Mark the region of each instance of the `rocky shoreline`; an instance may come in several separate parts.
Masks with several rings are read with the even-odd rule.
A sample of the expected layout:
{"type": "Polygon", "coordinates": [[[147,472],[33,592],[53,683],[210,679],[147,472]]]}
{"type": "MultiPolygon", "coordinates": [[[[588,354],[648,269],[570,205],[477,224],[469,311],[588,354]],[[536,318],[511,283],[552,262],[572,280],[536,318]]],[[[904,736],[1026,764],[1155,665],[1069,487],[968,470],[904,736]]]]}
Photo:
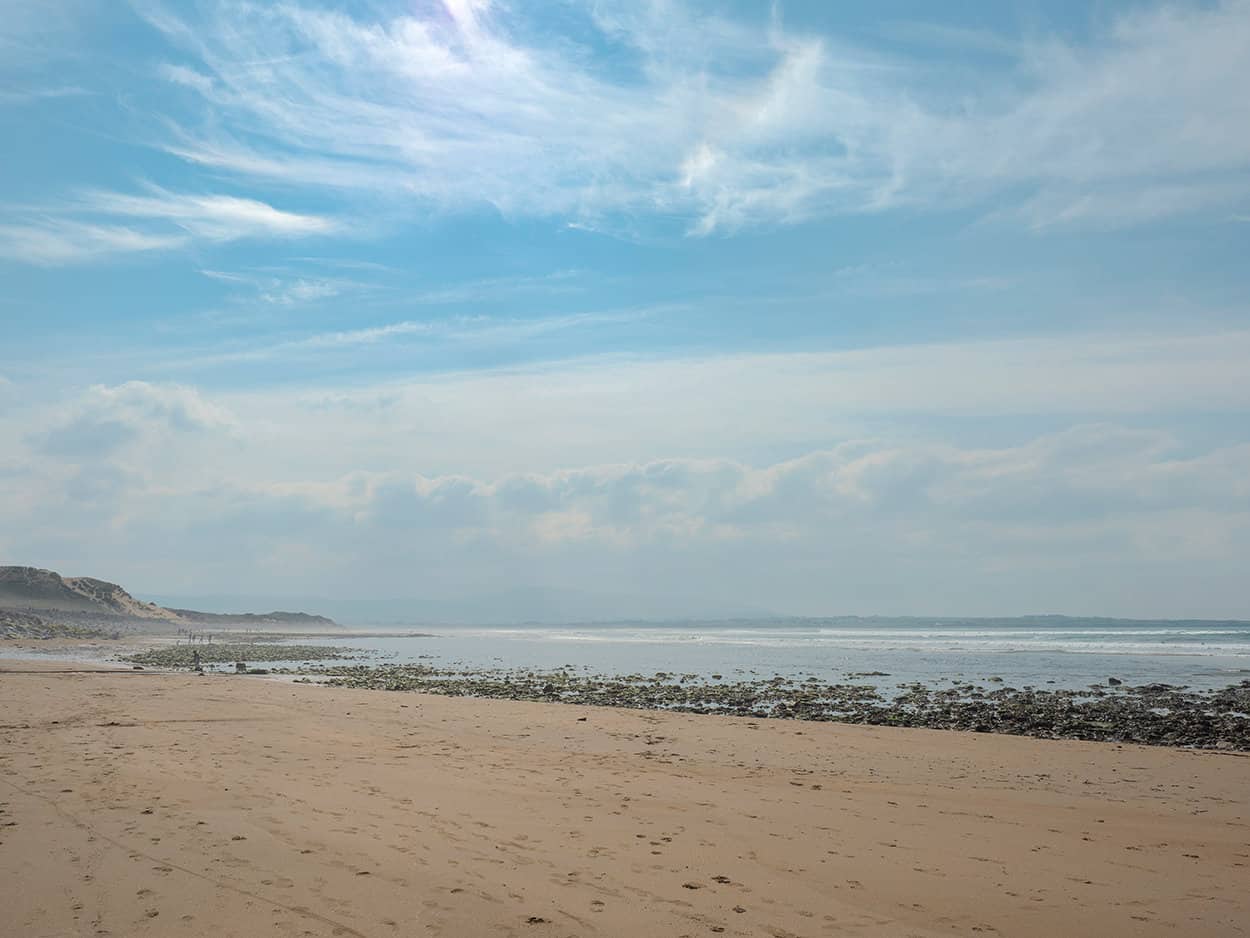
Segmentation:
{"type": "Polygon", "coordinates": [[[335,686],[462,696],[730,715],[740,717],[787,719],[956,730],[1138,744],[1250,751],[1250,680],[1218,690],[1198,691],[1166,684],[1131,686],[1109,679],[1108,685],[1077,690],[1000,687],[966,683],[938,689],[922,684],[899,685],[888,697],[874,685],[825,683],[818,679],[700,680],[696,675],[658,674],[611,677],[580,674],[569,668],[546,672],[502,670],[463,671],[418,665],[379,664],[300,667],[283,671],[302,680],[318,679],[335,686]]]}
{"type": "Polygon", "coordinates": [[[353,658],[359,654],[356,649],[332,646],[250,642],[198,642],[178,644],[149,649],[129,655],[123,656],[121,660],[145,667],[174,668],[189,668],[199,664],[250,662],[335,660],[353,658]]]}
{"type": "MultiPolygon", "coordinates": [[[[0,609],[0,639],[9,640],[97,639],[119,639],[122,633],[116,628],[107,629],[99,627],[96,623],[84,624],[72,621],[59,621],[31,611],[0,609]]],[[[62,620],[68,617],[58,616],[62,620]]]]}

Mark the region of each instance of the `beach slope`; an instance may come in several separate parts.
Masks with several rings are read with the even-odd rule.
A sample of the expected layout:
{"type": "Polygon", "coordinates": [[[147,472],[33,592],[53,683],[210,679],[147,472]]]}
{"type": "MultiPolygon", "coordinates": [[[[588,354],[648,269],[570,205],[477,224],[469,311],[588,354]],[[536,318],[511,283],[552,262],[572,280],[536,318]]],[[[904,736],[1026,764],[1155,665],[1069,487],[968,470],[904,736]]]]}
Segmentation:
{"type": "Polygon", "coordinates": [[[1250,759],[1245,755],[953,733],[700,716],[323,688],[262,679],[126,671],[57,673],[65,664],[0,661],[0,933],[17,936],[406,936],[873,935],[1240,935],[1250,928],[1250,759]]]}

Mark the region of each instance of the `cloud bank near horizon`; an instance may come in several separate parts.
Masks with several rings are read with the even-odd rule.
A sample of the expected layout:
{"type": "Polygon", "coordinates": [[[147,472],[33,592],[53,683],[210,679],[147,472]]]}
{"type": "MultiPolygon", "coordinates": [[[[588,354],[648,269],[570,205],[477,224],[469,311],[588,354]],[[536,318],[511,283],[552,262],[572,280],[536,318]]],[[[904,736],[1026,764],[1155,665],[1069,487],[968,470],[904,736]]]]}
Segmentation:
{"type": "MultiPolygon", "coordinates": [[[[186,386],[140,382],[98,387],[39,412],[0,412],[4,432],[24,445],[0,464],[10,497],[0,502],[0,554],[76,568],[103,554],[115,558],[109,574],[153,592],[452,598],[524,587],[571,588],[606,597],[649,593],[646,611],[685,615],[702,608],[769,609],[785,613],[1003,614],[1027,611],[1230,617],[1241,609],[1235,591],[1196,595],[1183,585],[1227,579],[1250,544],[1250,442],[1203,441],[1186,428],[1187,415],[1224,406],[1238,412],[1250,405],[1250,387],[1240,370],[1246,335],[1224,335],[1191,344],[1192,382],[1157,383],[1156,342],[1121,351],[1120,375],[1106,348],[1085,342],[1086,378],[1077,363],[1063,374],[1070,398],[1040,394],[1057,374],[1036,345],[971,351],[960,347],[821,357],[797,354],[788,367],[769,355],[728,364],[684,362],[550,369],[537,381],[525,373],[476,374],[336,392],[205,393],[186,386]],[[853,435],[855,420],[904,411],[907,401],[926,414],[1024,417],[1045,406],[1061,429],[1013,434],[1008,445],[960,444],[879,422],[877,436],[853,435]],[[829,437],[838,422],[845,441],[816,449],[802,442],[829,437]],[[1076,402],[1109,416],[1097,423],[1072,415],[1076,402]],[[1172,408],[1166,430],[1141,416],[1172,408]],[[675,437],[698,431],[683,455],[675,437]],[[1013,377],[996,384],[996,367],[1013,377]]],[[[638,602],[604,599],[602,617],[637,615],[638,602]]]]}
{"type": "Polygon", "coordinates": [[[588,592],[603,616],[749,608],[801,613],[1081,613],[1250,617],[1245,585],[1249,427],[1250,0],[1118,0],[1094,6],[997,2],[924,8],[925,20],[891,21],[865,6],[796,0],[761,8],[681,0],[580,0],[539,6],[476,0],[53,1],[0,16],[0,121],[8,146],[0,187],[0,556],[110,578],[149,592],[470,597],[539,589],[588,592]]]}

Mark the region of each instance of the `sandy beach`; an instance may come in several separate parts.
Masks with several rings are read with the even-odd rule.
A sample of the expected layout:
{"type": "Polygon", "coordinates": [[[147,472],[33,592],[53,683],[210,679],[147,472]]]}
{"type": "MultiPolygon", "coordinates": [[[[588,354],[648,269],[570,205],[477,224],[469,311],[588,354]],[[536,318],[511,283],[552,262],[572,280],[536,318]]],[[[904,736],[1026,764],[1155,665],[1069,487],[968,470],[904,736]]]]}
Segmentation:
{"type": "Polygon", "coordinates": [[[1250,756],[947,732],[771,721],[329,688],[259,678],[81,670],[64,662],[0,661],[0,933],[27,938],[74,935],[530,936],[751,935],[1241,935],[1250,928],[1250,756]]]}

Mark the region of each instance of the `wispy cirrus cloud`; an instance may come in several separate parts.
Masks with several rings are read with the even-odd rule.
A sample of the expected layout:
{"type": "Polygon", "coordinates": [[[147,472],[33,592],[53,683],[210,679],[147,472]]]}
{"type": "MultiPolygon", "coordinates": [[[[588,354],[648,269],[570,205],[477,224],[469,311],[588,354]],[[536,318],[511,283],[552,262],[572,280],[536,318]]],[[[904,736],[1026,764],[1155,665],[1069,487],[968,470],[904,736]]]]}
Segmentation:
{"type": "MultiPolygon", "coordinates": [[[[1182,421],[1192,413],[1231,421],[1250,410],[1250,383],[1243,364],[1250,351],[1250,333],[1243,331],[1189,335],[1113,334],[972,341],[850,350],[671,357],[604,354],[565,360],[419,375],[401,372],[358,387],[329,387],[324,383],[222,395],[222,404],[237,414],[268,414],[267,443],[287,459],[343,473],[364,464],[417,471],[484,474],[687,456],[702,458],[788,452],[811,442],[864,434],[866,425],[946,426],[948,421],[1019,426],[1038,420],[1053,425],[1081,420],[1182,421]],[[351,417],[333,423],[339,447],[328,451],[323,444],[329,398],[351,417]]],[[[313,362],[316,374],[334,373],[342,359],[367,352],[379,371],[389,355],[409,364],[421,349],[433,349],[444,370],[447,349],[551,336],[573,330],[614,329],[619,323],[588,318],[551,317],[531,322],[480,318],[424,322],[406,321],[292,337],[289,341],[201,353],[168,351],[152,370],[185,376],[244,361],[286,366],[313,362]]],[[[249,470],[265,475],[264,460],[256,459],[249,470]]],[[[280,460],[269,467],[280,477],[288,463],[280,460]]]]}
{"type": "Polygon", "coordinates": [[[90,0],[51,0],[45,3],[31,4],[16,0],[4,0],[0,6],[0,74],[10,71],[18,72],[36,70],[52,60],[60,61],[73,54],[69,51],[92,23],[90,0]]]}
{"type": "Polygon", "coordinates": [[[361,329],[317,334],[283,347],[288,349],[333,348],[374,344],[394,337],[410,335],[436,336],[452,341],[514,341],[568,330],[638,321],[656,314],[659,308],[610,312],[593,312],[531,318],[503,318],[484,316],[461,316],[430,321],[404,321],[361,329]]]}
{"type": "Polygon", "coordinates": [[[82,201],[88,211],[106,215],[135,217],[155,222],[167,222],[184,230],[192,236],[212,240],[232,240],[244,237],[293,237],[329,233],[337,227],[336,223],[324,217],[281,210],[259,200],[218,194],[206,195],[175,193],[153,187],[151,194],[141,195],[102,191],[86,193],[82,201]]]}
{"type": "Polygon", "coordinates": [[[681,2],[598,4],[582,9],[596,50],[563,38],[542,40],[524,17],[488,2],[456,3],[419,12],[383,6],[370,18],[305,5],[210,4],[197,16],[151,4],[141,9],[188,58],[161,73],[200,99],[211,117],[202,125],[182,123],[164,147],[186,160],[249,178],[366,194],[389,193],[452,210],[488,205],[508,214],[564,218],[577,225],[619,226],[625,218],[674,218],[696,235],[898,206],[937,207],[1006,200],[1035,228],[1087,223],[1124,225],[1210,209],[1212,186],[1239,202],[1250,198],[1250,106],[1239,90],[1250,81],[1250,2],[1131,9],[1081,45],[1048,37],[971,37],[998,58],[970,81],[945,74],[942,59],[907,60],[820,34],[691,13],[681,2]],[[606,45],[614,52],[610,68],[595,55],[606,45]]]}
{"type": "MultiPolygon", "coordinates": [[[[541,275],[485,278],[456,284],[438,289],[421,291],[406,297],[408,301],[431,305],[456,304],[494,300],[502,298],[538,294],[546,295],[576,293],[585,289],[584,284],[579,283],[580,272],[574,269],[564,269],[541,275]]],[[[603,277],[598,277],[599,282],[603,283],[603,277]]]]}
{"type": "MultiPolygon", "coordinates": [[[[908,56],[785,25],[695,14],[679,0],[574,6],[570,15],[583,21],[577,39],[544,32],[519,12],[481,0],[420,9],[382,3],[354,14],[308,5],[209,2],[192,10],[151,1],[138,8],[182,59],[158,66],[156,75],[191,98],[197,118],[162,101],[152,142],[193,165],[226,175],[242,194],[176,192],[150,185],[137,192],[80,191],[33,212],[12,206],[0,243],[6,257],[47,266],[240,238],[294,238],[344,233],[344,220],[285,208],[251,192],[280,183],[288,194],[314,192],[344,203],[346,213],[396,216],[491,207],[507,215],[553,219],[575,227],[631,232],[674,224],[689,234],[704,235],[850,213],[977,206],[988,216],[1041,231],[1074,226],[1123,227],[1183,216],[1243,215],[1250,204],[1250,104],[1239,89],[1250,83],[1250,0],[1134,8],[1110,19],[1082,43],[1045,36],[996,36],[922,24],[895,25],[892,32],[923,46],[973,46],[994,55],[957,69],[941,56],[908,56]]],[[[41,80],[14,88],[19,95],[76,93],[88,89],[41,80]]]]}
{"type": "Polygon", "coordinates": [[[167,250],[199,241],[225,242],[246,238],[293,238],[327,234],[340,228],[337,222],[322,216],[285,211],[255,199],[219,194],[177,193],[153,186],[140,195],[102,190],[83,192],[57,203],[34,208],[14,207],[15,223],[0,225],[0,256],[45,267],[93,261],[109,255],[167,250]]]}
{"type": "Polygon", "coordinates": [[[39,266],[59,266],[90,261],[111,255],[166,250],[184,245],[188,239],[180,234],[148,232],[125,226],[96,224],[72,219],[43,218],[23,223],[0,225],[0,256],[39,266]]]}
{"type": "MultiPolygon", "coordinates": [[[[233,322],[242,317],[254,319],[258,308],[287,309],[309,306],[348,296],[354,297],[358,309],[366,303],[370,308],[465,307],[500,304],[509,300],[524,297],[569,295],[585,291],[582,271],[567,268],[546,274],[481,278],[459,282],[435,289],[422,289],[411,284],[412,277],[379,264],[313,257],[295,257],[282,264],[226,270],[201,268],[198,273],[231,289],[225,307],[202,315],[204,321],[233,322]]],[[[450,323],[440,323],[432,331],[401,323],[399,328],[382,335],[463,334],[459,327],[449,329],[450,323]]],[[[485,314],[461,315],[455,322],[500,323],[485,314]]],[[[610,321],[595,313],[594,321],[610,321]]],[[[546,321],[541,316],[532,321],[546,321]]]]}
{"type": "Polygon", "coordinates": [[[94,93],[82,87],[60,85],[62,86],[7,88],[0,87],[0,103],[19,104],[29,104],[43,102],[56,99],[86,96],[94,93]]]}
{"type": "Polygon", "coordinates": [[[505,345],[576,330],[584,330],[635,322],[675,309],[673,304],[646,308],[540,316],[524,318],[481,315],[463,315],[421,320],[409,319],[350,329],[329,330],[258,344],[250,341],[243,349],[219,349],[206,353],[194,352],[184,355],[172,355],[161,366],[164,371],[198,370],[239,363],[280,362],[288,365],[298,360],[317,359],[358,352],[369,347],[384,346],[389,354],[400,354],[415,340],[434,348],[452,345],[505,345]]]}

